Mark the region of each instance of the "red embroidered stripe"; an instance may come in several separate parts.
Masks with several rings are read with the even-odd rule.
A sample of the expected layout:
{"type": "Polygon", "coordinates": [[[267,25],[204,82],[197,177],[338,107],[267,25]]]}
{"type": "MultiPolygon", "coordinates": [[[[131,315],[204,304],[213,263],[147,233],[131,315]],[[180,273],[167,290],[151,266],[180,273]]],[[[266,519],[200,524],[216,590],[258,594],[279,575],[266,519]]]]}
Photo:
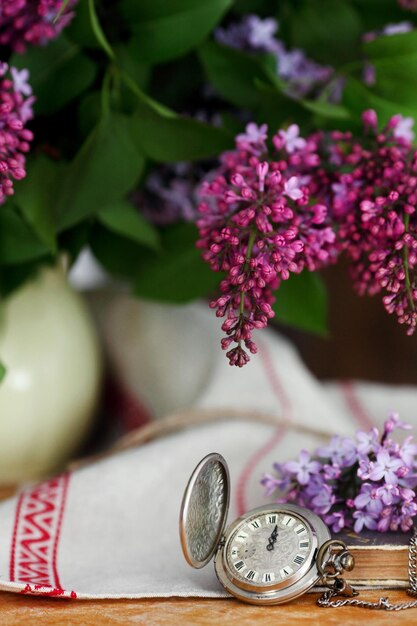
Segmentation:
{"type": "Polygon", "coordinates": [[[372,419],[356,394],[353,382],[347,380],[340,382],[340,388],[343,394],[348,407],[349,407],[351,414],[358,424],[365,430],[371,429],[373,425],[372,419]]]}
{"type": "Polygon", "coordinates": [[[60,582],[57,566],[57,553],[69,479],[70,474],[66,473],[47,481],[39,484],[21,493],[17,501],[10,562],[10,581],[21,582],[41,586],[47,586],[62,589],[60,582]]]}

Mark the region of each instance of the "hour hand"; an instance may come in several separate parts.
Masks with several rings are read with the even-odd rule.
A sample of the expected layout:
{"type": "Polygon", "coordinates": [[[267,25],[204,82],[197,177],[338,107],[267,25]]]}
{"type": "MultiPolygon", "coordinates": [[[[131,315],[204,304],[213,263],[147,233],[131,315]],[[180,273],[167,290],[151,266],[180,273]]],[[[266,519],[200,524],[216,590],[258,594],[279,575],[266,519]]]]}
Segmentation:
{"type": "Polygon", "coordinates": [[[266,547],[268,551],[272,551],[274,549],[274,545],[277,539],[278,533],[278,529],[277,525],[276,525],[270,536],[268,540],[268,544],[266,547]]]}

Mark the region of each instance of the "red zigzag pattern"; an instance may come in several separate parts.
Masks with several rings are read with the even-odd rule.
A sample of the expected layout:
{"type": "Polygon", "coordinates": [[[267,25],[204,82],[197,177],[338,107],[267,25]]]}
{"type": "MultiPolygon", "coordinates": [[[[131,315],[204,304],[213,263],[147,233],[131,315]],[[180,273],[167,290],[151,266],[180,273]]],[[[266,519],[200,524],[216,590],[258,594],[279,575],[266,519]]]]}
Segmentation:
{"type": "Polygon", "coordinates": [[[47,586],[62,589],[59,578],[56,561],[59,537],[69,478],[69,474],[63,474],[28,490],[21,492],[17,504],[10,563],[10,580],[40,586],[47,586]]]}

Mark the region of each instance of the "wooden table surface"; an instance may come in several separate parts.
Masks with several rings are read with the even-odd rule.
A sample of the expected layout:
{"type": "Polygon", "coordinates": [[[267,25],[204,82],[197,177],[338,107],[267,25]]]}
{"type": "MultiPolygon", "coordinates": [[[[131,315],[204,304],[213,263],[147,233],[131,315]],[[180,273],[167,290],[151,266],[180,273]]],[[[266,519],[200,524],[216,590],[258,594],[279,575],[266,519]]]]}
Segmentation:
{"type": "MultiPolygon", "coordinates": [[[[415,626],[417,622],[417,609],[396,613],[346,607],[335,609],[326,609],[316,606],[317,594],[308,594],[288,604],[274,607],[258,607],[244,604],[234,599],[226,600],[204,599],[186,599],[83,601],[45,598],[4,592],[0,592],[0,626],[141,626],[171,626],[175,624],[187,626],[256,626],[261,625],[272,626],[276,623],[285,626],[297,625],[344,626],[357,626],[359,622],[364,620],[376,626],[392,625],[393,620],[405,626],[415,626]]],[[[381,596],[387,596],[393,602],[403,602],[411,599],[404,592],[396,591],[363,592],[365,600],[376,600],[381,596]]],[[[0,499],[12,494],[12,489],[0,488],[0,499]]]]}
{"type": "MultiPolygon", "coordinates": [[[[245,626],[302,625],[309,626],[317,624],[321,626],[356,626],[362,621],[380,626],[392,626],[393,622],[400,623],[404,626],[415,626],[417,619],[417,609],[396,613],[353,608],[325,609],[315,606],[316,595],[310,594],[287,605],[272,607],[257,607],[241,603],[235,600],[189,599],[126,601],[77,601],[39,598],[0,592],[0,626],[142,626],[171,626],[175,624],[189,626],[209,626],[216,625],[245,626]]],[[[390,599],[403,601],[407,596],[399,592],[384,592],[390,599]]],[[[374,592],[366,592],[367,599],[377,599],[381,594],[374,592]]]]}

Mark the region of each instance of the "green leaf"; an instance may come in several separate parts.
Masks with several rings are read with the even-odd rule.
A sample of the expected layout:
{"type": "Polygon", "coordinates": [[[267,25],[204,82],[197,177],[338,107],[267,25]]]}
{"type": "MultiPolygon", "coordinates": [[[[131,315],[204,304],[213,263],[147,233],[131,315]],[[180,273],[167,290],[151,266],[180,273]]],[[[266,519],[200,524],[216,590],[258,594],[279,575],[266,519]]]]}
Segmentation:
{"type": "Polygon", "coordinates": [[[37,237],[13,206],[6,205],[0,209],[0,264],[6,265],[25,262],[42,256],[48,253],[48,249],[37,237]]]}
{"type": "Polygon", "coordinates": [[[383,99],[397,103],[397,113],[401,113],[401,106],[414,111],[414,117],[417,113],[416,95],[417,83],[417,30],[409,33],[380,37],[371,42],[364,44],[364,54],[370,61],[375,69],[376,77],[376,82],[371,91],[383,99]]]}
{"type": "Polygon", "coordinates": [[[99,49],[100,45],[93,30],[90,17],[89,0],[79,0],[75,11],[75,15],[68,27],[65,30],[65,36],[69,38],[70,40],[84,48],[95,49],[99,49]]]}
{"type": "MultiPolygon", "coordinates": [[[[117,66],[132,82],[137,87],[141,90],[146,90],[151,76],[152,66],[139,62],[135,56],[130,41],[126,44],[118,44],[113,47],[116,57],[117,66]]],[[[119,100],[119,104],[125,112],[130,113],[135,111],[137,103],[137,95],[127,86],[125,81],[120,81],[120,91],[118,92],[119,100]]]]}
{"type": "Polygon", "coordinates": [[[292,3],[291,12],[289,18],[292,47],[298,47],[304,50],[310,56],[325,64],[338,65],[359,57],[361,38],[363,31],[360,15],[348,0],[301,0],[301,3],[292,3]]]}
{"type": "Polygon", "coordinates": [[[410,18],[410,13],[407,14],[406,11],[399,6],[399,2],[394,2],[391,0],[351,0],[352,4],[360,14],[364,25],[363,32],[368,32],[378,30],[384,25],[396,23],[410,18]]]}
{"type": "Polygon", "coordinates": [[[257,108],[260,103],[260,96],[256,86],[257,81],[269,85],[277,85],[278,79],[270,67],[270,61],[268,56],[250,54],[211,42],[207,42],[199,48],[199,56],[204,67],[208,79],[223,97],[234,105],[242,107],[257,108]]]}
{"type": "Polygon", "coordinates": [[[135,51],[130,41],[126,44],[119,44],[114,47],[118,65],[134,82],[140,89],[146,88],[151,72],[151,67],[147,64],[140,62],[135,55],[135,51]]]}
{"type": "Polygon", "coordinates": [[[76,260],[81,251],[87,246],[89,245],[89,240],[92,224],[86,220],[73,227],[62,232],[58,238],[58,245],[60,250],[66,253],[70,264],[72,265],[76,260]]]}
{"type": "Polygon", "coordinates": [[[156,64],[180,57],[200,43],[212,30],[232,4],[232,0],[156,0],[129,0],[122,3],[122,13],[134,34],[133,43],[138,59],[142,62],[156,64]]]}
{"type": "Polygon", "coordinates": [[[216,128],[206,123],[182,117],[169,110],[147,97],[129,78],[125,76],[128,85],[130,85],[137,97],[137,104],[136,113],[130,119],[130,125],[133,139],[138,147],[150,158],[159,162],[173,162],[185,160],[196,160],[216,156],[221,152],[233,146],[233,136],[224,129],[216,128]]]}
{"type": "Polygon", "coordinates": [[[417,90],[417,53],[404,57],[396,57],[388,59],[381,59],[374,62],[376,73],[376,83],[372,90],[376,94],[381,97],[413,110],[417,112],[416,92],[417,90]]]}
{"type": "Polygon", "coordinates": [[[370,108],[374,109],[377,113],[380,126],[384,126],[392,116],[399,113],[405,116],[409,116],[417,118],[417,100],[413,109],[382,97],[378,95],[365,86],[359,81],[351,77],[348,77],[343,94],[343,103],[358,119],[363,111],[370,108]]]}
{"type": "Polygon", "coordinates": [[[103,207],[121,199],[131,190],[139,178],[144,164],[144,159],[133,142],[126,118],[120,114],[110,113],[103,117],[99,124],[89,136],[70,166],[62,186],[60,195],[57,202],[58,224],[60,230],[74,225],[87,217],[95,214],[103,207]]]}
{"type": "Polygon", "coordinates": [[[62,181],[63,166],[51,160],[42,153],[31,159],[28,164],[29,175],[17,185],[14,200],[39,238],[49,249],[52,253],[56,253],[55,222],[55,205],[59,187],[62,181]]]}
{"type": "Polygon", "coordinates": [[[12,265],[0,265],[0,296],[6,298],[29,280],[35,277],[41,267],[56,265],[56,260],[50,257],[43,256],[26,262],[22,262],[12,265]]]}
{"type": "Polygon", "coordinates": [[[383,59],[402,56],[408,56],[417,53],[417,31],[415,29],[407,33],[392,35],[381,36],[376,38],[372,41],[363,44],[363,50],[366,57],[374,61],[378,59],[383,59]]]}
{"type": "Polygon", "coordinates": [[[161,239],[162,250],[159,254],[147,255],[138,260],[137,271],[135,278],[134,293],[139,296],[159,301],[178,302],[187,302],[200,297],[207,296],[217,289],[221,279],[221,274],[213,272],[201,258],[201,251],[196,249],[197,230],[193,224],[179,224],[162,232],[161,239]]]}
{"type": "Polygon", "coordinates": [[[145,248],[131,239],[124,237],[96,222],[92,228],[90,236],[90,246],[93,253],[103,267],[111,274],[125,278],[130,281],[134,280],[138,267],[140,263],[146,263],[148,255],[151,254],[148,248],[145,248]]]}
{"type": "Polygon", "coordinates": [[[29,69],[30,75],[30,80],[36,100],[34,107],[36,113],[40,115],[48,115],[60,109],[87,89],[93,81],[96,75],[96,65],[88,58],[82,54],[79,46],[70,42],[62,36],[45,47],[30,47],[24,55],[13,55],[10,64],[20,69],[25,68],[29,69]]]}
{"type": "Polygon", "coordinates": [[[154,249],[158,249],[159,245],[159,239],[158,232],[154,226],[147,221],[137,208],[124,200],[119,202],[105,207],[99,211],[97,217],[100,222],[110,230],[129,239],[154,249]]]}
{"type": "Polygon", "coordinates": [[[327,335],[327,298],[325,286],[318,275],[304,270],[300,275],[293,275],[286,281],[282,282],[279,289],[276,294],[277,298],[273,308],[276,314],[276,320],[320,335],[327,335]]]}
{"type": "Polygon", "coordinates": [[[95,6],[94,0],[88,0],[89,14],[90,19],[91,27],[98,43],[110,59],[113,60],[115,55],[100,24],[96,11],[95,6]]]}
{"type": "Polygon", "coordinates": [[[79,101],[78,114],[78,128],[83,137],[87,136],[100,121],[102,114],[102,93],[97,90],[90,91],[79,101]]]}
{"type": "Polygon", "coordinates": [[[268,85],[256,80],[256,88],[258,92],[258,106],[256,116],[259,123],[267,123],[273,132],[287,122],[294,121],[301,124],[307,121],[311,116],[307,110],[303,107],[301,102],[288,97],[277,85],[268,85]]]}
{"type": "Polygon", "coordinates": [[[333,104],[328,102],[315,100],[316,101],[304,99],[299,102],[304,108],[320,117],[332,119],[337,120],[348,120],[350,116],[347,108],[341,105],[333,104]]]}

